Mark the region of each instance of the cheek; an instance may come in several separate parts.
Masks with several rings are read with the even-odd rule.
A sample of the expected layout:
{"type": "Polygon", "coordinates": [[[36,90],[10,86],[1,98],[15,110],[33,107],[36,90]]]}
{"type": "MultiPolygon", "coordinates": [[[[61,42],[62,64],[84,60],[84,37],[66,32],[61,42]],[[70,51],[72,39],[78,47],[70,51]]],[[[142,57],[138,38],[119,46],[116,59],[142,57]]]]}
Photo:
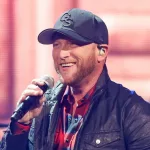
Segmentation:
{"type": "Polygon", "coordinates": [[[58,56],[56,52],[52,52],[53,62],[54,67],[57,73],[58,68],[58,64],[59,64],[58,60],[58,56]]]}
{"type": "Polygon", "coordinates": [[[54,61],[57,61],[58,59],[59,53],[58,52],[53,50],[52,55],[54,61]]]}

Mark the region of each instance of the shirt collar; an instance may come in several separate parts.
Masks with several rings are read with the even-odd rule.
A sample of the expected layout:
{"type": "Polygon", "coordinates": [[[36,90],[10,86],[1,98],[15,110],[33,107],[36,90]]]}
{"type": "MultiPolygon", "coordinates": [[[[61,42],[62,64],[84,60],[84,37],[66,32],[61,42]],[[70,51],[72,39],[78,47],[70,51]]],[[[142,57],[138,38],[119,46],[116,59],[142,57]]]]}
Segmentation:
{"type": "MultiPolygon", "coordinates": [[[[66,102],[67,100],[67,103],[72,104],[74,103],[74,98],[71,92],[71,90],[69,86],[67,86],[66,91],[65,91],[63,96],[62,103],[66,104],[66,102]]],[[[93,94],[95,90],[95,86],[93,86],[86,94],[83,98],[78,101],[78,106],[79,106],[85,103],[90,101],[93,94]]]]}

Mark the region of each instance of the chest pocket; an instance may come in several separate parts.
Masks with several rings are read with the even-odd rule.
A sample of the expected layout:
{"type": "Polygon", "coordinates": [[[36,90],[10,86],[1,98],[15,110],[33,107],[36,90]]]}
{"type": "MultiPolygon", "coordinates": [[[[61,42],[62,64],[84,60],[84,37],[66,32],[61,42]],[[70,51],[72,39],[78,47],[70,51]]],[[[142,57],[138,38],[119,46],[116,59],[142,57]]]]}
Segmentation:
{"type": "Polygon", "coordinates": [[[122,146],[120,145],[122,145],[120,140],[121,140],[120,132],[116,131],[114,132],[106,132],[94,133],[88,134],[85,136],[84,143],[84,149],[89,150],[97,150],[101,148],[106,148],[108,150],[119,150],[122,146]]]}

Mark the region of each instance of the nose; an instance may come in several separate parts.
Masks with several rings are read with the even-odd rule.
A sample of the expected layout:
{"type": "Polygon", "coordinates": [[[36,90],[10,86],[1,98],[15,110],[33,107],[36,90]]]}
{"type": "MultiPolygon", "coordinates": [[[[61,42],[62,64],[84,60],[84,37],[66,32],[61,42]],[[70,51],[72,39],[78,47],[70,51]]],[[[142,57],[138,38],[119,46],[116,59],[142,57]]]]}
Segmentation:
{"type": "Polygon", "coordinates": [[[60,53],[60,58],[63,59],[64,59],[70,56],[70,54],[69,50],[61,50],[60,53]]]}

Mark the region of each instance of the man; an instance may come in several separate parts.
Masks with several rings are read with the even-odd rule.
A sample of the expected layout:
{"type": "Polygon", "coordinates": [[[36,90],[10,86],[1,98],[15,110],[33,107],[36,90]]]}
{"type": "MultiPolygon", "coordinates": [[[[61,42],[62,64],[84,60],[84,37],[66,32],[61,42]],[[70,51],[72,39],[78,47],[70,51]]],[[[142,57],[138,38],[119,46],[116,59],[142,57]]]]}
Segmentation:
{"type": "Polygon", "coordinates": [[[35,79],[32,82],[22,94],[19,103],[25,100],[26,96],[42,96],[39,100],[39,105],[27,112],[24,117],[17,122],[11,122],[10,125],[3,138],[1,146],[1,150],[57,150],[107,150],[150,150],[150,105],[134,92],[110,80],[105,63],[108,52],[108,31],[104,22],[98,17],[90,12],[76,8],[64,13],[57,21],[53,29],[47,29],[41,32],[38,37],[39,42],[43,44],[53,44],[53,56],[55,68],[60,78],[60,82],[52,89],[48,90],[43,97],[43,91],[39,88],[45,84],[42,79],[35,79]]]}

